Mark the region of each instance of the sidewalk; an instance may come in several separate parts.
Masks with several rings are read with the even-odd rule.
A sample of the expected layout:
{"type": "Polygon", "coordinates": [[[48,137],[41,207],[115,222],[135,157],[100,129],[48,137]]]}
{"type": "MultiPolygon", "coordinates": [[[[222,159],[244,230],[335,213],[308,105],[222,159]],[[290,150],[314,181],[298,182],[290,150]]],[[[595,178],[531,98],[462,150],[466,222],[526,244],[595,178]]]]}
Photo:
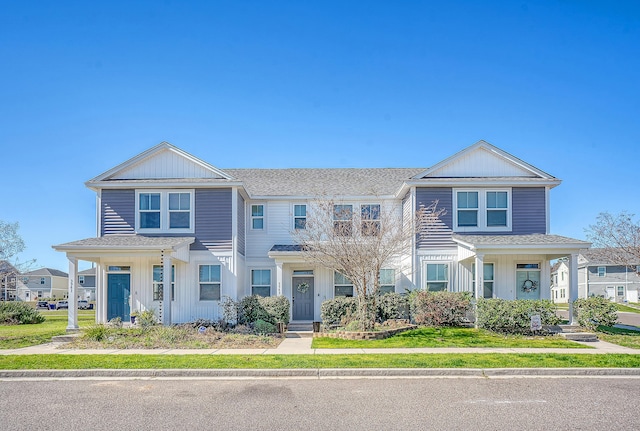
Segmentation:
{"type": "Polygon", "coordinates": [[[267,349],[91,349],[64,349],[64,343],[52,343],[16,349],[0,350],[0,355],[67,354],[83,355],[88,354],[102,354],[127,355],[132,354],[177,355],[197,354],[206,355],[265,355],[276,354],[280,355],[315,354],[404,354],[410,353],[439,354],[454,353],[458,354],[481,353],[546,353],[569,354],[640,354],[640,349],[633,349],[601,341],[595,342],[575,342],[594,348],[588,349],[544,348],[410,348],[344,349],[311,349],[312,338],[285,338],[277,348],[267,349]]]}

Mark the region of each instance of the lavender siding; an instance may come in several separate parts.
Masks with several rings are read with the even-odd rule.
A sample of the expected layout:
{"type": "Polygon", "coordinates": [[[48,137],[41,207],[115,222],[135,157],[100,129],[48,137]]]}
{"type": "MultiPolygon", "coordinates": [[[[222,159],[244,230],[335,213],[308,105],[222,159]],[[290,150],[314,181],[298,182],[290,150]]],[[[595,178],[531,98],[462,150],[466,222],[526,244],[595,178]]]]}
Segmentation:
{"type": "Polygon", "coordinates": [[[123,190],[102,190],[101,197],[101,235],[124,234],[135,234],[135,192],[132,188],[123,190]]]}
{"type": "Polygon", "coordinates": [[[197,189],[195,192],[195,241],[191,246],[191,250],[230,250],[232,247],[232,193],[231,189],[197,189]]]}
{"type": "Polygon", "coordinates": [[[539,233],[546,234],[546,200],[545,188],[541,187],[530,188],[512,188],[512,234],[518,235],[539,233]]]}
{"type": "Polygon", "coordinates": [[[428,235],[418,238],[417,243],[418,248],[445,248],[455,246],[455,244],[451,238],[452,232],[452,188],[418,188],[416,191],[416,198],[418,209],[421,205],[428,206],[438,200],[437,208],[446,210],[445,214],[441,216],[438,224],[432,227],[428,235]]]}
{"type": "Polygon", "coordinates": [[[238,249],[238,253],[244,256],[245,254],[245,202],[243,197],[238,193],[237,208],[237,227],[238,231],[237,233],[238,239],[238,243],[237,245],[238,249]]]}

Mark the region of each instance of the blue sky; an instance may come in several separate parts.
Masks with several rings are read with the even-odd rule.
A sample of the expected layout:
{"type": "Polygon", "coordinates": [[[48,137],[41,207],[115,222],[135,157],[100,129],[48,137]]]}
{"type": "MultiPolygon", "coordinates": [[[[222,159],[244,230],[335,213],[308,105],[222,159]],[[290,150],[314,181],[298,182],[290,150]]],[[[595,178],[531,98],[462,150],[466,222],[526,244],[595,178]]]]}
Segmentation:
{"type": "Polygon", "coordinates": [[[640,1],[327,1],[319,2],[279,1],[141,1],[133,2],[39,1],[3,1],[0,17],[0,156],[2,160],[0,220],[18,222],[27,247],[20,260],[36,258],[39,265],[68,270],[65,256],[52,250],[50,245],[95,236],[95,198],[83,182],[165,140],[220,168],[245,167],[429,167],[482,138],[564,181],[551,192],[551,232],[584,240],[586,227],[603,211],[640,213],[637,151],[640,146],[640,1]]]}

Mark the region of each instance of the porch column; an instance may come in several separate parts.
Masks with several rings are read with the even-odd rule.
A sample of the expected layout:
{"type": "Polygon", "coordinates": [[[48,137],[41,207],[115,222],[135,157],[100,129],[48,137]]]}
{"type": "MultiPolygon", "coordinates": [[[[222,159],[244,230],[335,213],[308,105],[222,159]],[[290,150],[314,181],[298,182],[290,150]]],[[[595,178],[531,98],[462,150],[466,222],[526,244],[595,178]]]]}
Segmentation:
{"type": "Polygon", "coordinates": [[[100,273],[102,290],[101,288],[101,304],[100,308],[101,312],[101,323],[107,323],[108,309],[108,277],[107,270],[108,268],[106,264],[102,264],[98,267],[101,269],[99,271],[100,273]]]}
{"type": "Polygon", "coordinates": [[[570,255],[569,266],[569,325],[577,325],[577,320],[574,314],[574,302],[578,297],[578,253],[574,253],[570,255]]]}
{"type": "Polygon", "coordinates": [[[68,324],[65,332],[71,333],[79,330],[78,322],[78,304],[76,284],[78,269],[78,259],[73,257],[68,257],[69,262],[68,285],[68,324]]]}
{"type": "Polygon", "coordinates": [[[279,296],[283,294],[283,289],[282,285],[283,279],[283,263],[281,262],[276,262],[276,283],[277,295],[279,296]]]}
{"type": "Polygon", "coordinates": [[[172,263],[169,249],[168,251],[163,251],[163,272],[162,276],[163,288],[162,315],[162,325],[171,325],[172,321],[171,316],[171,307],[172,303],[171,298],[172,263]]]}
{"type": "Polygon", "coordinates": [[[476,279],[474,296],[476,301],[484,296],[484,289],[483,285],[484,281],[484,254],[477,254],[475,258],[475,281],[476,279]]]}

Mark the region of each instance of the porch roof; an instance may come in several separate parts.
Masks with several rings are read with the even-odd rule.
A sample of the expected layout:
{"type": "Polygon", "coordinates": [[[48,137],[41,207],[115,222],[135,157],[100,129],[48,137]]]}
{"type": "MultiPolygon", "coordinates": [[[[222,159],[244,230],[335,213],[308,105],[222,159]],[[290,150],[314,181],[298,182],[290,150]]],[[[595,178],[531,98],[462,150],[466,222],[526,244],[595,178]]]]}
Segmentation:
{"type": "Polygon", "coordinates": [[[194,242],[195,237],[180,237],[129,235],[110,235],[107,236],[84,239],[52,246],[57,251],[62,251],[91,250],[102,249],[109,250],[113,249],[126,250],[166,250],[170,249],[175,250],[184,246],[189,245],[194,242]]]}
{"type": "Polygon", "coordinates": [[[582,250],[590,247],[591,243],[585,241],[557,235],[547,234],[512,235],[471,235],[455,234],[451,237],[458,245],[460,258],[466,258],[478,253],[489,254],[508,254],[516,252],[527,254],[545,254],[552,258],[565,256],[571,254],[578,253],[582,250]]]}

